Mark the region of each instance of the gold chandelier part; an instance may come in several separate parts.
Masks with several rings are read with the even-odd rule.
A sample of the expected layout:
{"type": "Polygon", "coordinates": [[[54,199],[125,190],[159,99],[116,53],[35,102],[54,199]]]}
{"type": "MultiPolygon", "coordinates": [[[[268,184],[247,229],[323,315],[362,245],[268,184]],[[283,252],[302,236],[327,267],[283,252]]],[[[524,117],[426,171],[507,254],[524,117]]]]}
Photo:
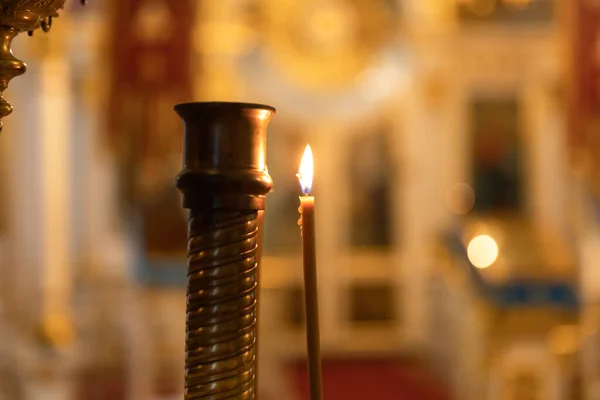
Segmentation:
{"type": "MultiPolygon", "coordinates": [[[[0,0],[0,131],[2,128],[2,119],[10,114],[14,109],[7,100],[3,98],[3,93],[6,89],[10,81],[15,77],[23,74],[26,70],[26,64],[14,56],[11,47],[13,39],[21,32],[27,32],[31,35],[33,31],[39,28],[46,32],[50,29],[52,22],[52,18],[58,16],[58,10],[63,8],[66,0],[0,0]]],[[[81,0],[82,5],[86,3],[86,0],[81,0]]]]}

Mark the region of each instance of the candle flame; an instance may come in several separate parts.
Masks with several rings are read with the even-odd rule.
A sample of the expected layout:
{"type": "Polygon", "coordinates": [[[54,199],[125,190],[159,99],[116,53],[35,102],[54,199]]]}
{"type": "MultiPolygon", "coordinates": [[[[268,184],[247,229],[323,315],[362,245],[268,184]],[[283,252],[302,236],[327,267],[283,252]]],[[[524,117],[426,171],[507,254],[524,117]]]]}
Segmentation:
{"type": "Polygon", "coordinates": [[[314,170],[313,163],[313,156],[312,151],[310,145],[307,145],[303,156],[300,164],[299,173],[297,174],[303,194],[308,195],[311,191],[313,179],[314,170]]]}

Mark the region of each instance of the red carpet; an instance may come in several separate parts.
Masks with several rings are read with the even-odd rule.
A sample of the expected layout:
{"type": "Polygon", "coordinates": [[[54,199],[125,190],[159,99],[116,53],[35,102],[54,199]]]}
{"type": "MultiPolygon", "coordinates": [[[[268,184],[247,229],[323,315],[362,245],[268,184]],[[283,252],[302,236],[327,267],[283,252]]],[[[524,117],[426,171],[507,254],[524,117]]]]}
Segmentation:
{"type": "MultiPolygon", "coordinates": [[[[402,361],[356,360],[324,360],[322,364],[324,400],[451,400],[445,390],[430,377],[427,373],[412,365],[403,365],[402,361]]],[[[308,375],[305,362],[301,362],[291,366],[291,372],[301,400],[309,400],[308,375]]]]}

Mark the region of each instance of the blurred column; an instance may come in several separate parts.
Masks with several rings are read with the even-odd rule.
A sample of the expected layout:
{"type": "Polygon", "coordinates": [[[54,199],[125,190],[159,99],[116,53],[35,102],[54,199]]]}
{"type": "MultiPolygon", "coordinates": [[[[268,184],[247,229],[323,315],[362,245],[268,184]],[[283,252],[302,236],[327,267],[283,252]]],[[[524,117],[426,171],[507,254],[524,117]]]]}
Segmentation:
{"type": "Polygon", "coordinates": [[[69,364],[74,360],[61,349],[69,349],[73,342],[73,328],[71,323],[72,269],[70,234],[71,228],[71,124],[70,64],[65,51],[65,39],[70,27],[67,16],[56,24],[48,36],[38,31],[32,39],[25,36],[18,46],[29,65],[28,73],[20,78],[18,95],[15,102],[15,113],[10,117],[19,119],[22,130],[6,132],[15,138],[11,148],[11,200],[10,227],[12,264],[16,271],[18,325],[21,332],[13,346],[28,351],[28,356],[21,360],[20,378],[27,389],[25,399],[48,399],[54,392],[58,399],[70,399],[71,378],[58,364],[69,364]],[[50,359],[44,359],[47,349],[57,350],[50,359]],[[49,365],[55,366],[54,373],[48,374],[49,365]]]}
{"type": "MultiPolygon", "coordinates": [[[[42,232],[42,256],[39,274],[41,279],[40,286],[42,298],[42,322],[49,318],[70,318],[73,275],[71,253],[71,200],[72,187],[70,179],[72,169],[70,152],[72,140],[70,118],[71,100],[70,77],[70,63],[62,48],[51,49],[51,53],[41,62],[41,94],[43,103],[39,120],[41,121],[39,142],[41,146],[40,170],[41,176],[41,196],[38,200],[42,211],[42,219],[35,224],[42,232]]],[[[60,25],[62,29],[68,29],[66,21],[62,20],[60,25]]],[[[61,40],[59,33],[57,40],[61,40]]]]}
{"type": "Polygon", "coordinates": [[[23,130],[19,132],[10,132],[15,138],[12,154],[11,205],[11,230],[14,267],[18,269],[19,301],[23,307],[20,311],[27,316],[27,326],[41,325],[49,317],[60,316],[69,317],[71,299],[70,218],[71,187],[70,176],[72,166],[70,162],[71,131],[70,118],[71,97],[70,88],[70,66],[64,51],[65,35],[69,28],[69,20],[65,18],[53,28],[52,34],[29,38],[28,47],[29,53],[23,56],[29,60],[29,71],[21,80],[19,87],[20,91],[14,118],[20,118],[23,130]]]}
{"type": "Polygon", "coordinates": [[[425,76],[414,76],[414,82],[411,98],[406,101],[405,115],[403,119],[402,134],[399,143],[403,156],[403,165],[401,169],[402,195],[402,211],[397,224],[400,230],[398,233],[401,245],[401,269],[404,280],[404,290],[405,296],[403,300],[404,323],[409,340],[422,344],[427,340],[428,284],[430,268],[435,261],[434,246],[436,234],[443,225],[443,196],[441,192],[441,178],[438,173],[442,156],[441,138],[446,134],[445,120],[437,107],[431,106],[430,101],[442,101],[443,94],[428,93],[426,84],[415,83],[427,81],[425,76]]]}
{"type": "MultiPolygon", "coordinates": [[[[3,194],[0,204],[0,262],[0,376],[0,399],[9,400],[18,383],[9,381],[18,377],[14,366],[16,357],[15,348],[16,339],[19,335],[16,324],[20,317],[20,311],[24,310],[19,306],[20,294],[19,277],[20,271],[13,258],[14,231],[10,225],[14,225],[12,214],[13,209],[12,205],[17,197],[13,194],[15,170],[14,148],[21,138],[21,122],[19,118],[12,115],[4,121],[3,132],[0,136],[0,189],[3,194]]],[[[20,92],[18,82],[15,90],[11,84],[11,98],[20,92]]]]}
{"type": "Polygon", "coordinates": [[[430,268],[434,263],[434,245],[436,234],[444,225],[443,194],[443,175],[439,172],[443,169],[444,153],[444,138],[448,137],[450,126],[447,111],[448,66],[444,55],[448,53],[447,40],[454,24],[453,13],[455,3],[430,0],[410,0],[403,3],[404,17],[407,28],[411,35],[415,65],[410,97],[405,102],[405,113],[399,145],[403,155],[402,178],[402,197],[404,204],[399,219],[402,260],[401,268],[404,281],[404,296],[403,301],[404,323],[409,341],[424,346],[427,339],[427,314],[430,307],[428,300],[428,287],[430,268]]]}
{"type": "Polygon", "coordinates": [[[427,241],[426,229],[427,227],[428,211],[425,205],[428,201],[428,190],[430,186],[428,175],[429,167],[422,156],[428,153],[424,147],[424,138],[430,135],[426,120],[421,112],[421,103],[418,98],[418,89],[406,108],[405,124],[401,144],[405,157],[401,180],[403,188],[402,199],[402,220],[399,225],[401,231],[399,235],[402,242],[402,261],[400,267],[403,278],[403,327],[409,341],[418,344],[424,337],[426,321],[425,314],[427,307],[425,296],[426,290],[425,286],[427,241]]]}
{"type": "Polygon", "coordinates": [[[102,5],[90,4],[86,7],[77,7],[78,14],[73,21],[72,35],[70,35],[70,55],[72,67],[73,87],[72,118],[74,134],[73,164],[78,167],[73,169],[74,222],[72,235],[74,242],[73,255],[82,268],[81,274],[84,279],[92,281],[97,280],[123,281],[132,274],[128,251],[128,244],[123,237],[122,227],[118,223],[118,203],[117,182],[119,175],[114,155],[108,145],[109,132],[107,132],[106,107],[109,96],[109,60],[105,51],[109,27],[106,23],[108,2],[102,5]]]}
{"type": "Polygon", "coordinates": [[[346,234],[343,230],[346,225],[344,223],[348,209],[347,204],[343,204],[344,196],[339,195],[345,177],[340,175],[341,169],[341,158],[345,155],[340,149],[340,126],[326,121],[320,121],[311,126],[309,132],[309,143],[314,145],[315,169],[315,196],[318,208],[317,217],[318,234],[317,241],[318,252],[319,306],[321,338],[324,347],[334,347],[339,344],[340,332],[340,317],[344,315],[340,303],[344,279],[341,275],[347,273],[347,268],[338,261],[343,255],[342,242],[346,234]]]}
{"type": "MultiPolygon", "coordinates": [[[[14,274],[13,306],[12,310],[16,323],[22,327],[31,327],[37,316],[33,312],[38,302],[33,293],[38,293],[35,285],[40,263],[40,232],[36,228],[39,218],[40,179],[38,175],[40,156],[38,137],[40,124],[39,120],[41,96],[37,88],[41,79],[39,70],[36,65],[29,62],[27,74],[20,79],[16,79],[11,88],[15,110],[7,120],[7,125],[3,131],[2,139],[10,140],[8,192],[9,199],[9,230],[11,263],[14,274]],[[19,121],[17,131],[15,120],[19,121]]],[[[19,35],[15,41],[15,52],[23,55],[27,42],[19,35]]]]}
{"type": "MultiPolygon", "coordinates": [[[[535,224],[549,234],[563,234],[566,227],[565,218],[566,192],[565,187],[568,166],[564,116],[557,97],[558,74],[546,73],[542,70],[542,76],[531,82],[525,90],[525,105],[529,147],[531,152],[527,178],[531,183],[530,187],[531,211],[535,224]]],[[[552,57],[546,52],[540,58],[547,60],[552,57]]],[[[547,64],[553,64],[551,60],[547,64]]]]}

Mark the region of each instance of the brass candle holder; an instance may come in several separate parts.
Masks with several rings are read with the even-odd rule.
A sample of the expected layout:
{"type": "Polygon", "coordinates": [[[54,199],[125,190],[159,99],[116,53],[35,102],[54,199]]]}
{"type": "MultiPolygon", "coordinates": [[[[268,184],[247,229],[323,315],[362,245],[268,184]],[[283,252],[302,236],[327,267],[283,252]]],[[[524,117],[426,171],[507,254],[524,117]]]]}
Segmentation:
{"type": "MultiPolygon", "coordinates": [[[[38,27],[47,32],[51,28],[53,18],[58,17],[58,10],[63,8],[66,0],[0,0],[0,131],[2,127],[2,119],[12,112],[13,108],[3,96],[3,92],[7,89],[9,82],[15,77],[23,74],[26,70],[26,64],[14,56],[11,47],[13,39],[21,32],[29,32],[30,36],[38,27]]],[[[87,0],[79,0],[83,5],[87,0]]]]}
{"type": "Polygon", "coordinates": [[[268,106],[254,104],[218,103],[189,103],[177,105],[175,109],[185,123],[184,144],[184,166],[177,178],[177,186],[183,195],[183,207],[189,210],[188,251],[188,279],[186,317],[185,399],[227,399],[250,400],[256,398],[258,281],[260,258],[260,232],[266,194],[271,190],[273,182],[267,172],[266,159],[266,127],[276,109],[268,106]]]}

